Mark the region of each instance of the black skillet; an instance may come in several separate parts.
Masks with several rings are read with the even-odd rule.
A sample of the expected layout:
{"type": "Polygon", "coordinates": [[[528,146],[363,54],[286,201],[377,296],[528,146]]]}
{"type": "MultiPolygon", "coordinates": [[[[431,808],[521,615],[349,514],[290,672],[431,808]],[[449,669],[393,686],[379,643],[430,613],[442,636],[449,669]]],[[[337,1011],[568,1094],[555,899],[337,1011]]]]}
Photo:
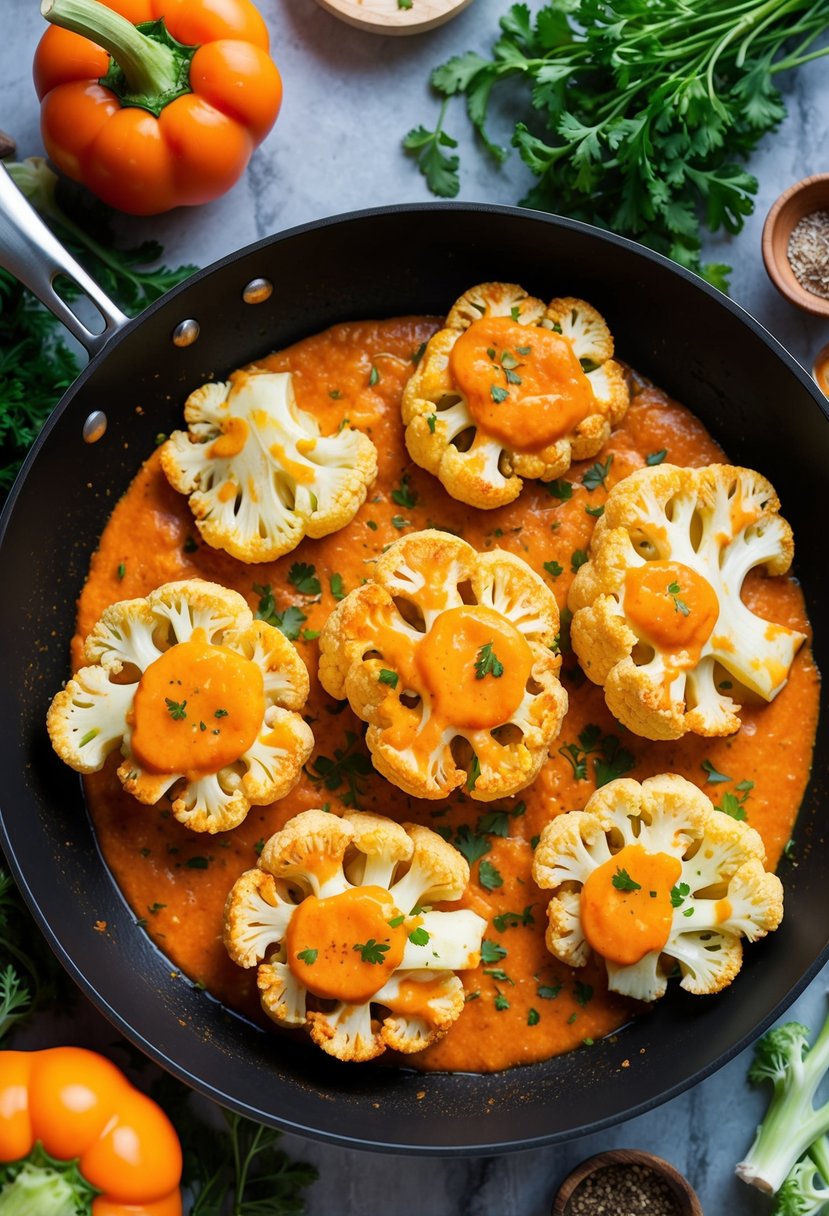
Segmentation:
{"type": "MultiPolygon", "coordinates": [[[[95,847],[77,776],[54,758],[46,738],[45,709],[67,670],[76,601],[92,552],[117,497],[124,491],[158,434],[177,426],[186,393],[211,377],[341,320],[443,311],[471,283],[514,280],[543,298],[569,293],[590,300],[607,318],[625,359],[691,406],[735,461],[759,468],[776,485],[797,540],[798,572],[817,631],[817,660],[827,670],[826,604],[829,600],[824,471],[829,467],[827,405],[803,369],[745,312],[693,275],[634,244],[567,219],[477,204],[385,208],[304,226],[249,247],[195,276],[137,319],[126,324],[102,297],[106,345],[70,389],[38,439],[8,502],[0,528],[0,637],[4,648],[1,747],[2,845],[38,923],[75,981],[127,1037],[180,1078],[234,1109],[266,1123],[355,1147],[450,1154],[532,1147],[586,1133],[648,1109],[713,1072],[770,1022],[803,988],[829,953],[829,863],[824,859],[824,817],[829,809],[823,761],[829,718],[824,712],[816,755],[820,758],[796,828],[796,868],[785,859],[780,871],[788,893],[783,929],[747,952],[747,963],[734,985],[715,999],[674,992],[612,1041],[494,1076],[431,1075],[337,1062],[248,1025],[179,976],[136,925],[95,847]],[[108,422],[105,435],[90,445],[83,438],[89,416],[102,410],[108,422]],[[274,285],[269,299],[245,302],[246,287],[264,277],[274,285]]],[[[79,276],[54,243],[45,255],[41,233],[6,264],[54,306],[50,282],[58,268],[79,276]]]]}

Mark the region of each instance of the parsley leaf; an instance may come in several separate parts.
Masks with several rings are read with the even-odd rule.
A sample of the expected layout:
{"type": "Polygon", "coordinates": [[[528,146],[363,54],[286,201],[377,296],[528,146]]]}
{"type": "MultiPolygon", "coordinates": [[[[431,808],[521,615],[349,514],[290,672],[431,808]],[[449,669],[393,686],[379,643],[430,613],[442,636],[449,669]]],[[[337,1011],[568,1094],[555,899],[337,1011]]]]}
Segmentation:
{"type": "Polygon", "coordinates": [[[628,872],[623,868],[617,866],[616,871],[611,880],[613,887],[623,892],[630,892],[642,889],[641,884],[632,879],[628,872]]]}
{"type": "Polygon", "coordinates": [[[253,589],[260,597],[256,617],[263,620],[279,629],[291,641],[297,640],[300,635],[301,627],[308,618],[297,606],[290,606],[281,613],[277,611],[274,596],[270,584],[263,585],[253,584],[253,589]]]}
{"type": "Polygon", "coordinates": [[[352,948],[355,951],[359,951],[363,962],[374,965],[383,963],[385,954],[389,951],[390,947],[389,943],[379,943],[372,937],[365,943],[359,944],[354,944],[352,948]]]}
{"type": "Polygon", "coordinates": [[[670,897],[672,907],[679,908],[690,893],[690,886],[686,883],[680,883],[671,888],[670,897]]]}
{"type": "Polygon", "coordinates": [[[551,577],[556,578],[562,574],[564,569],[557,561],[553,560],[548,562],[543,562],[543,568],[551,577]]]}
{"type": "Polygon", "coordinates": [[[297,562],[292,565],[288,574],[288,581],[302,594],[310,596],[318,596],[321,592],[320,580],[316,577],[314,565],[297,562]]]}
{"type": "Polygon", "coordinates": [[[439,197],[454,198],[458,194],[460,182],[458,174],[459,158],[457,154],[448,152],[444,150],[457,148],[457,141],[448,135],[442,128],[446,106],[444,102],[435,128],[432,132],[422,125],[411,129],[403,140],[403,148],[416,159],[420,171],[424,176],[432,193],[439,197]]]}
{"type": "Polygon", "coordinates": [[[503,878],[500,872],[489,860],[484,860],[480,862],[478,874],[478,882],[486,891],[492,891],[500,888],[503,884],[503,878]]]}
{"type": "Polygon", "coordinates": [[[571,482],[565,479],[559,479],[543,483],[551,496],[556,498],[562,502],[570,500],[573,494],[573,486],[571,482]]]}
{"type": "Polygon", "coordinates": [[[169,714],[172,719],[178,721],[187,718],[186,707],[187,703],[186,699],[181,702],[177,702],[169,698],[165,698],[165,704],[169,714]]]}
{"type": "Polygon", "coordinates": [[[647,455],[645,462],[647,466],[652,467],[656,466],[662,463],[667,455],[667,449],[661,449],[661,450],[653,452],[647,455]]]}
{"type": "Polygon", "coordinates": [[[491,845],[484,837],[479,835],[467,825],[463,825],[457,829],[453,843],[455,848],[463,855],[470,866],[477,860],[490,852],[491,845]]]}
{"type": "Polygon", "coordinates": [[[479,649],[475,663],[475,680],[483,680],[488,674],[495,678],[499,678],[503,675],[504,667],[493,651],[493,642],[488,642],[479,649]]]}
{"type": "Polygon", "coordinates": [[[489,939],[483,938],[481,946],[481,962],[484,964],[493,964],[500,961],[507,956],[508,951],[498,943],[494,942],[489,939]]]}
{"type": "Polygon", "coordinates": [[[355,750],[359,740],[353,732],[346,731],[345,748],[335,748],[333,759],[326,755],[320,755],[305,769],[312,782],[323,784],[328,791],[339,791],[344,783],[347,789],[339,795],[343,804],[351,808],[358,808],[359,798],[364,792],[364,780],[374,772],[370,757],[364,752],[355,750]]]}
{"type": "Polygon", "coordinates": [[[730,782],[732,778],[718,771],[710,760],[706,758],[701,762],[701,767],[706,773],[706,783],[712,784],[730,782]]]}
{"type": "Polygon", "coordinates": [[[333,598],[337,601],[344,599],[347,593],[345,589],[342,574],[335,573],[330,576],[330,590],[333,598]]]}
{"type": "Polygon", "coordinates": [[[391,670],[384,668],[380,670],[378,678],[380,683],[386,684],[393,689],[397,687],[399,678],[397,673],[391,670]]]}
{"type": "Polygon", "coordinates": [[[314,948],[305,948],[304,950],[298,951],[296,957],[310,966],[314,964],[318,956],[318,950],[314,948]]]}
{"type": "Polygon", "coordinates": [[[605,486],[607,477],[609,473],[613,460],[612,452],[604,463],[597,461],[586,471],[582,479],[583,484],[590,493],[600,486],[605,486]]]}
{"type": "Polygon", "coordinates": [[[391,492],[391,497],[393,502],[397,505],[409,509],[416,507],[418,498],[417,493],[411,489],[408,483],[409,474],[403,473],[399,486],[391,492]]]}
{"type": "Polygon", "coordinates": [[[413,945],[422,946],[427,945],[430,940],[430,934],[424,927],[418,927],[408,934],[408,939],[413,945]]]}

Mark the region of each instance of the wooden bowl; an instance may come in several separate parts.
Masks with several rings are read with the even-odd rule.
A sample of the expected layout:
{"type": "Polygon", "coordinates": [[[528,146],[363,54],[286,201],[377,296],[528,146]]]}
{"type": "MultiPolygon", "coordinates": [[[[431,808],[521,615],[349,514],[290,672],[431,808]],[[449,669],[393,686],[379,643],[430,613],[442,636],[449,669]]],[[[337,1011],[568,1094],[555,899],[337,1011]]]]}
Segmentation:
{"type": "Polygon", "coordinates": [[[621,1149],[603,1152],[586,1160],[574,1169],[561,1185],[553,1203],[552,1216],[565,1216],[568,1204],[579,1185],[591,1174],[609,1166],[639,1165],[652,1170],[669,1188],[676,1199],[678,1216],[703,1216],[701,1204],[695,1192],[686,1179],[672,1166],[661,1158],[643,1151],[621,1149]]]}
{"type": "Polygon", "coordinates": [[[829,210],[829,173],[808,177],[794,184],[778,198],[768,213],[762,235],[762,252],[767,273],[781,294],[798,307],[815,315],[829,317],[829,301],[805,289],[797,280],[788,259],[788,245],[791,234],[798,222],[807,215],[820,210],[829,210]]]}
{"type": "Polygon", "coordinates": [[[410,8],[400,8],[397,0],[317,0],[323,8],[350,24],[371,32],[390,35],[404,35],[422,32],[436,27],[449,20],[469,4],[472,0],[413,0],[410,8]]]}

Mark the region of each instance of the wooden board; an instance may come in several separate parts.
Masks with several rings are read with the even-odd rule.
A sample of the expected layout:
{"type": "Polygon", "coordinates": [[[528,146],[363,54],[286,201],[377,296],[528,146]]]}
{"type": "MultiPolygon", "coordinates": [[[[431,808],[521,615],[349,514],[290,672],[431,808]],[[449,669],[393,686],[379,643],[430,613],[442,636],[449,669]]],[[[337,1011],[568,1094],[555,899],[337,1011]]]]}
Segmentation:
{"type": "Polygon", "coordinates": [[[472,0],[411,0],[411,8],[400,8],[397,0],[317,0],[323,8],[352,25],[372,32],[390,35],[404,35],[422,32],[434,28],[455,16],[469,4],[472,0]]]}

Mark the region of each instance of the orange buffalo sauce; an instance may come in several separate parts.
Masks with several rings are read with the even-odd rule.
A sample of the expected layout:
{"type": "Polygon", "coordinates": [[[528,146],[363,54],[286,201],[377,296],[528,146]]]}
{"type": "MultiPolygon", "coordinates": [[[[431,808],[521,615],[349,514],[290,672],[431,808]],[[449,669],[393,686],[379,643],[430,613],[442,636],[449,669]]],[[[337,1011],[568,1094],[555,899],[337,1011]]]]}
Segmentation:
{"type": "Polygon", "coordinates": [[[513,450],[530,452],[540,450],[566,435],[595,408],[592,389],[569,340],[553,331],[535,326],[525,326],[508,318],[494,317],[474,321],[458,338],[449,356],[450,373],[456,387],[466,396],[471,414],[484,431],[513,450]]]}
{"type": "Polygon", "coordinates": [[[630,624],[639,635],[660,649],[671,653],[673,667],[694,667],[717,622],[720,609],[718,597],[708,580],[691,568],[679,562],[667,561],[654,561],[628,570],[625,580],[624,609],[630,624]]]}
{"type": "Polygon", "coordinates": [[[468,607],[451,608],[440,614],[431,629],[415,649],[415,665],[425,688],[432,696],[435,715],[445,723],[469,730],[491,729],[509,720],[523,699],[532,664],[532,652],[522,634],[501,614],[486,606],[468,607]]]}
{"type": "Polygon", "coordinates": [[[604,958],[621,966],[637,964],[647,954],[664,947],[669,937],[673,914],[671,892],[681,873],[681,862],[670,854],[647,852],[640,844],[626,846],[590,874],[582,888],[581,899],[581,921],[585,936],[593,949],[604,958]]]}
{"type": "Polygon", "coordinates": [[[263,675],[257,664],[228,648],[208,643],[204,629],[195,629],[190,641],[176,644],[147,667],[140,680],[134,697],[132,749],[138,762],[148,771],[158,773],[183,773],[193,780],[204,774],[214,773],[237,760],[253,743],[262,724],[265,708],[263,675]]]}
{"type": "Polygon", "coordinates": [[[214,440],[209,449],[208,455],[215,458],[230,458],[236,456],[243,450],[249,434],[249,428],[245,419],[237,416],[230,416],[223,421],[221,426],[222,434],[214,440]]]}
{"type": "Polygon", "coordinates": [[[387,890],[370,886],[323,898],[310,896],[301,902],[290,920],[286,940],[288,966],[299,982],[317,997],[359,1004],[369,1000],[384,984],[402,961],[407,935],[401,915],[387,890]]]}
{"type": "MultiPolygon", "coordinates": [[[[491,804],[474,803],[463,790],[447,803],[414,800],[371,771],[362,739],[363,723],[322,691],[317,679],[318,643],[300,635],[295,642],[312,678],[307,710],[317,747],[295,790],[274,806],[253,807],[238,829],[211,838],[188,831],[170,815],[167,801],[146,808],[124,793],[116,775],[118,756],[86,780],[88,804],[104,856],[135,914],[172,963],[220,1000],[278,1033],[260,1011],[254,973],[231,964],[221,941],[222,911],[234,879],[256,864],[263,841],[301,810],[326,805],[336,814],[355,800],[360,809],[436,828],[456,840],[468,833],[487,851],[472,862],[469,890],[461,902],[488,920],[484,937],[507,954],[462,976],[469,1003],[446,1037],[425,1052],[405,1058],[406,1067],[487,1071],[546,1058],[618,1029],[640,1007],[606,991],[603,963],[572,970],[555,961],[544,946],[548,892],[536,888],[531,875],[534,840],[551,817],[583,806],[595,787],[594,755],[586,757],[581,777],[559,747],[576,746],[583,728],[593,724],[630,753],[637,781],[664,771],[678,772],[701,786],[716,804],[742,780],[755,783],[742,808],[765,842],[770,865],[776,863],[792,831],[809,772],[820,684],[808,644],[799,651],[785,686],[770,705],[744,696],[741,731],[730,737],[652,743],[622,730],[605,707],[602,689],[583,679],[572,654],[565,649],[562,678],[571,703],[561,733],[536,781],[516,797],[491,804]],[[322,757],[339,766],[327,783],[311,780],[322,757]],[[706,784],[705,760],[731,782],[706,784]],[[502,969],[508,982],[489,973],[502,969]]],[[[568,476],[574,488],[570,499],[554,498],[543,485],[528,482],[517,501],[494,511],[480,512],[451,500],[436,479],[410,463],[404,446],[399,401],[416,352],[440,324],[431,318],[341,324],[262,361],[269,371],[292,371],[298,404],[317,418],[324,436],[335,432],[345,416],[372,437],[378,449],[379,477],[351,525],[321,540],[308,540],[276,562],[249,567],[201,543],[185,498],[169,488],[154,454],[141,469],[107,524],[80,600],[74,659],[82,665],[81,643],[108,603],[145,594],[165,581],[198,576],[238,589],[256,611],[263,586],[270,585],[280,612],[292,605],[305,615],[301,630],[319,631],[336,603],[330,589],[330,575],[340,573],[346,591],[360,585],[383,550],[405,531],[433,526],[455,531],[480,551],[507,548],[539,572],[565,607],[575,552],[588,549],[597,510],[607,497],[604,487],[587,492],[581,481],[592,460],[575,465],[568,476]],[[287,578],[294,562],[313,564],[323,589],[319,598],[302,595],[287,578]],[[399,503],[402,474],[407,474],[407,506],[399,503]]],[[[607,487],[644,465],[647,455],[666,450],[666,461],[686,466],[720,462],[726,457],[695,417],[656,388],[638,386],[625,419],[601,453],[602,463],[612,455],[607,487]]],[[[793,578],[772,579],[754,571],[744,582],[744,600],[761,617],[808,633],[802,591],[793,578]]],[[[400,650],[385,652],[401,636],[389,628],[377,638],[386,666],[414,679],[414,648],[402,637],[400,650]]],[[[795,834],[796,852],[809,845],[795,834]]]]}

